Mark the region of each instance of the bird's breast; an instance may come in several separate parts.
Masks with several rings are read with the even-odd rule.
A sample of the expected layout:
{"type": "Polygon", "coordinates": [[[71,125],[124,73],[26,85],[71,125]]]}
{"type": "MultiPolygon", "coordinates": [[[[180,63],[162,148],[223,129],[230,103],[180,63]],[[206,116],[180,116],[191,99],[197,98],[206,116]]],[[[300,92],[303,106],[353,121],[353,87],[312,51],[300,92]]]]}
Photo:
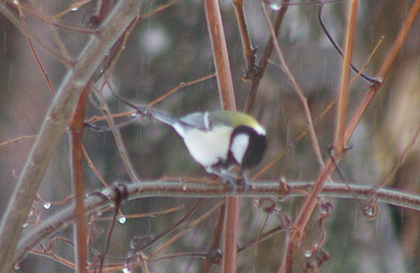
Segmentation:
{"type": "Polygon", "coordinates": [[[227,159],[230,142],[230,138],[232,133],[232,128],[225,126],[218,126],[210,130],[206,131],[195,129],[191,129],[185,132],[183,137],[185,144],[191,155],[198,163],[205,167],[209,167],[214,165],[220,162],[220,161],[225,162],[227,159]]]}

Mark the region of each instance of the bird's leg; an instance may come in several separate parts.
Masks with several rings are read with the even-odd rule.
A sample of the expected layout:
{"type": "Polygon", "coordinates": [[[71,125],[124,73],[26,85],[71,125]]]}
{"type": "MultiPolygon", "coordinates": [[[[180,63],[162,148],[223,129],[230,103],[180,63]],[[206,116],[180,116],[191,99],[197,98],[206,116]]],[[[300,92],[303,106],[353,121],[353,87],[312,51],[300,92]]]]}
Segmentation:
{"type": "Polygon", "coordinates": [[[238,174],[238,177],[237,181],[241,184],[243,184],[243,188],[245,193],[250,189],[249,180],[249,178],[248,173],[241,169],[238,174]]]}
{"type": "Polygon", "coordinates": [[[237,186],[237,177],[234,173],[227,171],[223,169],[219,169],[215,167],[207,167],[206,170],[209,173],[215,174],[216,175],[223,179],[225,181],[226,181],[229,186],[234,190],[236,190],[237,186]]]}
{"type": "Polygon", "coordinates": [[[248,191],[250,187],[249,183],[249,179],[245,172],[246,171],[241,169],[236,173],[231,171],[223,168],[219,169],[215,167],[210,167],[205,170],[209,173],[215,174],[224,180],[228,183],[230,187],[236,191],[237,189],[238,184],[242,184],[243,186],[243,191],[246,192],[248,191]]]}

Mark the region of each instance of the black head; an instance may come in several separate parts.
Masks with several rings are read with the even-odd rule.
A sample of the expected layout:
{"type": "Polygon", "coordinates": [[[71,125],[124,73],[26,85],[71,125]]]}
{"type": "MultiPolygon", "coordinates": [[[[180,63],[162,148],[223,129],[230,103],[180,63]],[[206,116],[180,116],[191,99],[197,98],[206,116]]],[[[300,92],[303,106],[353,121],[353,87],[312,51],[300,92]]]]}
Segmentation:
{"type": "Polygon", "coordinates": [[[261,134],[252,128],[247,126],[242,125],[234,129],[231,136],[229,153],[228,158],[229,161],[234,162],[240,166],[243,170],[247,169],[251,169],[255,167],[260,164],[262,160],[268,144],[265,134],[261,134]],[[246,148],[245,152],[241,160],[237,160],[234,155],[235,151],[233,151],[232,146],[235,141],[240,137],[244,137],[248,139],[248,144],[246,148]]]}

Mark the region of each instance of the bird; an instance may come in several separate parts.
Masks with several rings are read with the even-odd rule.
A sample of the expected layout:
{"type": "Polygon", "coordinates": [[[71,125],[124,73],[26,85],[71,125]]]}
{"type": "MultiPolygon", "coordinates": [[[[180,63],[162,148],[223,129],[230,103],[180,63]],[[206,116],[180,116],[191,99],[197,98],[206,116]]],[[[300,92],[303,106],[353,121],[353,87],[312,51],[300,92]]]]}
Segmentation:
{"type": "Polygon", "coordinates": [[[203,166],[208,173],[217,175],[226,181],[235,188],[239,178],[244,178],[242,183],[247,187],[247,182],[244,176],[245,171],[254,168],[260,164],[266,151],[268,146],[265,128],[253,117],[245,113],[234,111],[223,110],[210,112],[197,112],[191,113],[179,118],[173,117],[157,109],[141,105],[135,105],[118,96],[119,100],[130,107],[134,109],[141,115],[154,119],[170,126],[174,129],[183,140],[186,147],[193,159],[202,166],[203,166]],[[240,171],[232,172],[233,166],[238,166],[240,171]]]}

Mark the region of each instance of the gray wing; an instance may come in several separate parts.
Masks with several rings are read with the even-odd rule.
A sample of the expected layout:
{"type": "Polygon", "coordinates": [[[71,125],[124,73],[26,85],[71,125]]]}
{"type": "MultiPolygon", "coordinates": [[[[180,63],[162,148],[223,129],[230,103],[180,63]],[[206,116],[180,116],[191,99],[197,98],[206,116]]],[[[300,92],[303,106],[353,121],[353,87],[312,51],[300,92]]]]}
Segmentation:
{"type": "Polygon", "coordinates": [[[193,113],[183,117],[179,119],[183,126],[194,128],[196,128],[200,130],[207,131],[211,129],[211,126],[208,115],[209,116],[207,112],[201,113],[203,112],[196,112],[198,113],[193,113]]]}

